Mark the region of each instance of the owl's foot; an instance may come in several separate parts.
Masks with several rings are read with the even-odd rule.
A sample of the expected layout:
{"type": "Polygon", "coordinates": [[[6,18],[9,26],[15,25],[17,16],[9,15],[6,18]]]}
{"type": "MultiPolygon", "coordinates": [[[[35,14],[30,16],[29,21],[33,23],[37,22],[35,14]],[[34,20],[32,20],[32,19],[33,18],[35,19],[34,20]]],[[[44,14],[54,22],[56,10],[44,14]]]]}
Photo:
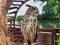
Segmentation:
{"type": "Polygon", "coordinates": [[[28,43],[24,43],[23,45],[28,45],[28,43]]]}
{"type": "Polygon", "coordinates": [[[36,45],[36,43],[31,43],[31,45],[36,45]]]}

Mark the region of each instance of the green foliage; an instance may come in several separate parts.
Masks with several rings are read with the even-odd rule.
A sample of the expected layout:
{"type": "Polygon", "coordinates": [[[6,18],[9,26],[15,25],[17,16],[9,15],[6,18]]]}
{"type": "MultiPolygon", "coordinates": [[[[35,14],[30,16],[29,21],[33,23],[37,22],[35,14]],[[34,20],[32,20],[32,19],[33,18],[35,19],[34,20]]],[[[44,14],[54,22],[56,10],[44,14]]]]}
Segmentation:
{"type": "Polygon", "coordinates": [[[59,28],[60,26],[60,22],[59,17],[58,19],[55,15],[54,17],[49,15],[41,14],[43,15],[38,15],[37,17],[40,24],[40,26],[41,24],[43,28],[59,28]]]}
{"type": "Polygon", "coordinates": [[[57,38],[57,42],[56,40],[57,44],[58,45],[60,45],[60,34],[57,38]]]}
{"type": "Polygon", "coordinates": [[[22,42],[18,45],[23,45],[23,42],[22,42]]]}
{"type": "Polygon", "coordinates": [[[23,19],[23,16],[17,16],[16,21],[19,22],[23,19]]]}
{"type": "Polygon", "coordinates": [[[45,13],[43,13],[37,17],[40,23],[41,26],[42,24],[43,28],[59,28],[60,26],[60,7],[59,9],[60,5],[60,1],[58,0],[40,0],[42,1],[46,1],[47,3],[43,8],[43,12],[45,13]]]}

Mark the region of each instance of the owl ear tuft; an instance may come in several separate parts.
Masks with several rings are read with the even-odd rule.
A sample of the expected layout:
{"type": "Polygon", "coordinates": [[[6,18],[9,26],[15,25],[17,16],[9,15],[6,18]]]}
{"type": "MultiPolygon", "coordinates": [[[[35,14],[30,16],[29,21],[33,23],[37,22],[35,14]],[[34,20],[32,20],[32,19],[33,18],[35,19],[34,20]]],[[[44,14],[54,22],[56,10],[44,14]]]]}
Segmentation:
{"type": "Polygon", "coordinates": [[[33,6],[26,4],[27,7],[33,7],[31,8],[35,9],[34,6],[33,6]]]}

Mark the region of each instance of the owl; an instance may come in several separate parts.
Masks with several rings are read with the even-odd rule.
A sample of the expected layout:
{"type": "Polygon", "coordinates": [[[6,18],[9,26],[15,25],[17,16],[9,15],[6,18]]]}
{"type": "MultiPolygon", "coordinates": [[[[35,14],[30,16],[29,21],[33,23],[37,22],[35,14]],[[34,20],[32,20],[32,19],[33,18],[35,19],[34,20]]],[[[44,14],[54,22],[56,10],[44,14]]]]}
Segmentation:
{"type": "Polygon", "coordinates": [[[35,6],[25,5],[28,7],[29,7],[26,12],[23,18],[20,23],[20,26],[21,30],[24,40],[24,45],[28,45],[28,43],[29,41],[31,45],[35,45],[37,43],[34,42],[37,32],[39,25],[38,27],[38,22],[37,18],[38,12],[39,12],[37,7],[35,6]]]}

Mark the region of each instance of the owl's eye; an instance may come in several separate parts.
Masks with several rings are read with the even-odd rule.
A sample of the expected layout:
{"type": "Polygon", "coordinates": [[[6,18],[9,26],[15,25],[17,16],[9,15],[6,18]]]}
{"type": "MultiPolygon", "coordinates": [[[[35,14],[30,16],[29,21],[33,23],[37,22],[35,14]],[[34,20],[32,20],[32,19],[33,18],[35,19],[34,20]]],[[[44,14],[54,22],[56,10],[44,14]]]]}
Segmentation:
{"type": "Polygon", "coordinates": [[[39,11],[35,10],[35,14],[39,13],[37,12],[39,11]]]}

